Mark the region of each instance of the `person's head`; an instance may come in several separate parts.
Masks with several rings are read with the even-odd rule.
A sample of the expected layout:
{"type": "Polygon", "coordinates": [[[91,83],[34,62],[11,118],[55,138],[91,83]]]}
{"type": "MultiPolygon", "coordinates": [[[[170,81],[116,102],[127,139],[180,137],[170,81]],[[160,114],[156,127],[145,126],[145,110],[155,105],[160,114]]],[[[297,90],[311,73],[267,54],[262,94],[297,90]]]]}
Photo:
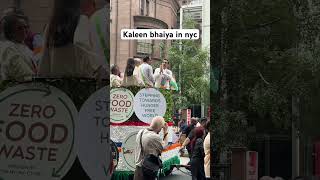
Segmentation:
{"type": "Polygon", "coordinates": [[[116,65],[112,65],[111,68],[111,73],[114,75],[118,75],[119,76],[120,75],[120,71],[118,66],[116,65]]]}
{"type": "Polygon", "coordinates": [[[192,125],[196,125],[198,123],[197,119],[198,118],[192,117],[190,121],[192,125]]]}
{"type": "Polygon", "coordinates": [[[14,7],[10,7],[6,9],[2,12],[2,17],[13,15],[19,16],[25,19],[27,23],[29,23],[29,19],[28,18],[23,11],[24,10],[14,7]]]}
{"type": "Polygon", "coordinates": [[[203,122],[203,126],[205,129],[207,133],[208,131],[209,133],[211,124],[210,121],[211,123],[210,119],[208,120],[206,120],[204,124],[203,122]]]}
{"type": "Polygon", "coordinates": [[[26,24],[27,24],[27,30],[29,33],[29,20],[28,18],[22,10],[18,8],[14,7],[10,7],[6,9],[5,9],[2,13],[0,21],[0,35],[1,33],[3,37],[5,36],[4,33],[4,19],[9,16],[13,16],[13,15],[18,17],[24,19],[26,24]]]}
{"type": "Polygon", "coordinates": [[[180,126],[185,125],[186,121],[186,119],[181,119],[179,123],[179,125],[182,125],[180,126]]]}
{"type": "Polygon", "coordinates": [[[27,36],[28,31],[28,27],[27,23],[24,18],[14,15],[8,15],[3,18],[3,32],[6,39],[10,41],[21,43],[23,43],[27,36]]]}
{"type": "Polygon", "coordinates": [[[193,149],[195,145],[197,139],[201,138],[202,140],[204,137],[204,128],[200,126],[201,127],[196,127],[194,130],[194,137],[191,141],[191,148],[193,149]]]}
{"type": "Polygon", "coordinates": [[[96,10],[96,4],[95,0],[80,0],[80,5],[81,13],[89,17],[91,17],[91,16],[96,10]]]}
{"type": "Polygon", "coordinates": [[[68,44],[72,44],[73,43],[74,35],[76,29],[79,21],[80,15],[80,0],[55,0],[53,10],[50,21],[49,20],[48,30],[46,36],[47,47],[59,47],[64,46],[68,44]]]}
{"type": "Polygon", "coordinates": [[[135,66],[135,62],[133,58],[129,58],[127,61],[127,65],[125,71],[125,75],[128,76],[132,76],[133,74],[133,73],[135,66]]]}
{"type": "Polygon", "coordinates": [[[204,130],[206,130],[202,127],[196,127],[194,130],[194,136],[197,138],[203,138],[204,134],[204,130]]]}
{"type": "Polygon", "coordinates": [[[204,117],[199,120],[199,121],[202,127],[205,127],[206,121],[207,123],[207,119],[208,118],[204,117]]]}
{"type": "Polygon", "coordinates": [[[170,68],[169,67],[169,61],[167,59],[163,59],[162,64],[164,69],[170,68]]]}
{"type": "Polygon", "coordinates": [[[154,132],[159,133],[165,125],[165,121],[163,117],[159,116],[153,118],[151,123],[150,126],[150,127],[154,132]]]}
{"type": "Polygon", "coordinates": [[[147,56],[143,58],[143,62],[149,64],[150,65],[151,64],[151,60],[149,56],[147,56]]]}
{"type": "Polygon", "coordinates": [[[139,58],[134,58],[135,64],[135,66],[140,66],[142,62],[143,61],[139,58]]]}

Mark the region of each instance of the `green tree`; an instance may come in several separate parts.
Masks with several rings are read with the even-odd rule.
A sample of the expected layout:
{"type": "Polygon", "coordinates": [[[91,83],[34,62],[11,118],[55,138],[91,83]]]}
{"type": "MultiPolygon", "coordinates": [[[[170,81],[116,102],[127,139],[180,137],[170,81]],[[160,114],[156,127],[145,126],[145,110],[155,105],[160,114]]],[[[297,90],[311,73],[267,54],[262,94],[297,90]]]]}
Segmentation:
{"type": "MultiPolygon", "coordinates": [[[[173,42],[169,50],[168,57],[171,64],[171,67],[174,74],[178,83],[181,93],[180,95],[176,96],[175,101],[175,108],[185,108],[193,104],[199,104],[204,103],[208,106],[210,101],[209,94],[209,56],[208,51],[202,49],[199,41],[195,40],[182,40],[173,42]]],[[[196,23],[189,18],[184,19],[183,27],[192,29],[196,27],[196,23]]]]}
{"type": "MultiPolygon", "coordinates": [[[[230,0],[228,1],[216,1],[214,12],[213,39],[213,67],[219,69],[217,77],[219,86],[218,92],[214,94],[214,109],[216,114],[213,129],[217,143],[222,142],[226,146],[238,145],[249,141],[229,141],[223,138],[227,131],[220,131],[223,129],[236,119],[238,123],[243,122],[243,117],[248,121],[247,125],[256,127],[257,133],[286,133],[290,136],[291,123],[293,119],[292,110],[292,97],[297,97],[301,99],[300,107],[303,111],[301,115],[302,126],[309,127],[316,124],[316,110],[318,105],[320,81],[320,22],[319,18],[320,11],[318,2],[310,0],[276,0],[272,1],[266,0],[230,0]],[[232,118],[227,115],[231,112],[237,112],[244,115],[239,118],[232,118]]],[[[236,132],[234,129],[228,133],[236,132]]],[[[239,129],[243,129],[242,125],[239,129]]]]}

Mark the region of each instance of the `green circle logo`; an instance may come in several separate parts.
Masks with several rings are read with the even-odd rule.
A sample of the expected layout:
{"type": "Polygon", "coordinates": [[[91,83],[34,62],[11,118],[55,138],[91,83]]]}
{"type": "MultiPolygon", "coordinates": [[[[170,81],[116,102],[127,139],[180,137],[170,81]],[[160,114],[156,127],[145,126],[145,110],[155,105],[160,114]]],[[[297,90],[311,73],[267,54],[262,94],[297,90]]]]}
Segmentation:
{"type": "Polygon", "coordinates": [[[122,123],[128,120],[132,115],[134,111],[133,112],[133,108],[134,96],[130,90],[123,88],[115,88],[117,89],[112,89],[110,93],[110,119],[112,123],[122,123]]]}

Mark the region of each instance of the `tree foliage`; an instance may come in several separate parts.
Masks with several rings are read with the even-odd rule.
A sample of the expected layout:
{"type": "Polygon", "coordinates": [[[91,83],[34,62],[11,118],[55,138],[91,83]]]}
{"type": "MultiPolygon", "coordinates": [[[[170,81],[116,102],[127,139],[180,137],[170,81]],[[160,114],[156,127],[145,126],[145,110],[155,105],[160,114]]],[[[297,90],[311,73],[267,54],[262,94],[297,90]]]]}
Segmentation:
{"type": "MultiPolygon", "coordinates": [[[[177,108],[186,108],[192,104],[199,104],[204,103],[208,105],[210,101],[209,94],[209,55],[207,51],[202,49],[201,45],[198,41],[194,40],[182,40],[173,42],[171,47],[169,49],[169,60],[171,64],[172,70],[175,75],[179,85],[181,89],[181,93],[178,97],[177,95],[175,100],[177,108]]],[[[188,18],[184,20],[183,28],[195,28],[196,23],[188,18]]]]}
{"type": "MultiPolygon", "coordinates": [[[[311,0],[276,0],[272,1],[266,0],[230,0],[228,1],[217,1],[216,8],[215,28],[220,29],[214,31],[218,41],[214,41],[215,53],[212,64],[220,69],[220,73],[218,77],[219,83],[219,90],[216,96],[214,104],[218,107],[222,107],[221,113],[240,112],[244,114],[248,122],[247,126],[255,126],[260,133],[266,133],[270,131],[285,132],[290,129],[292,118],[292,97],[298,97],[303,99],[303,107],[314,107],[313,99],[317,96],[320,82],[320,22],[319,18],[320,12],[319,3],[311,0]]],[[[232,121],[232,119],[224,118],[218,118],[217,121],[232,121]]],[[[217,133],[221,127],[219,124],[214,129],[217,133]]]]}

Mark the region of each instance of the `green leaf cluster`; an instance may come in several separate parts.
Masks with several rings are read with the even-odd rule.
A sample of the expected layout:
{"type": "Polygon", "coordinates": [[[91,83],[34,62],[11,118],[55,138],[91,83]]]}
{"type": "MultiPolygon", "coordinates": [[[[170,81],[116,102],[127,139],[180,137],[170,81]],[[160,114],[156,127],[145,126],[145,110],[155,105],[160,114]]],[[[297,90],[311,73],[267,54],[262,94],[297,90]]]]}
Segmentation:
{"type": "MultiPolygon", "coordinates": [[[[209,76],[210,74],[209,69],[210,65],[209,58],[209,54],[207,50],[201,48],[201,44],[197,41],[193,40],[183,40],[179,41],[174,41],[169,49],[168,58],[171,64],[172,71],[175,76],[180,89],[182,93],[175,97],[175,108],[178,109],[186,108],[193,104],[202,104],[209,105],[210,101],[210,82],[209,76]]],[[[196,28],[196,23],[189,18],[185,18],[183,28],[196,28]]]]}

